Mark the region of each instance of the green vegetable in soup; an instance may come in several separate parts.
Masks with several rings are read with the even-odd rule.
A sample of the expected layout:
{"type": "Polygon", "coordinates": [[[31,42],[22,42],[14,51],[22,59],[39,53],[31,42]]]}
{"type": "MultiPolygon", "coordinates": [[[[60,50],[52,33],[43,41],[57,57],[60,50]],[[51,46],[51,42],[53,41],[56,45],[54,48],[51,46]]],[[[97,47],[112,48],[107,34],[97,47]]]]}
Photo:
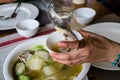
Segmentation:
{"type": "Polygon", "coordinates": [[[47,76],[49,76],[56,73],[57,69],[56,71],[55,69],[52,65],[48,65],[43,68],[43,73],[47,76]]]}
{"type": "Polygon", "coordinates": [[[34,46],[31,50],[36,51],[46,51],[45,47],[42,45],[36,45],[38,46],[34,46]]]}
{"type": "Polygon", "coordinates": [[[22,74],[25,70],[25,64],[21,62],[18,62],[15,67],[15,74],[18,75],[22,74]]]}
{"type": "Polygon", "coordinates": [[[26,64],[25,62],[27,68],[31,70],[41,70],[44,65],[46,65],[45,61],[42,59],[38,57],[40,56],[37,56],[33,55],[32,57],[26,60],[26,64]]]}
{"type": "Polygon", "coordinates": [[[20,75],[18,78],[18,80],[30,80],[30,78],[29,77],[24,75],[20,75]]]}
{"type": "Polygon", "coordinates": [[[46,51],[35,51],[35,54],[34,55],[39,57],[46,61],[46,62],[49,61],[49,57],[50,57],[48,52],[46,51]]]}

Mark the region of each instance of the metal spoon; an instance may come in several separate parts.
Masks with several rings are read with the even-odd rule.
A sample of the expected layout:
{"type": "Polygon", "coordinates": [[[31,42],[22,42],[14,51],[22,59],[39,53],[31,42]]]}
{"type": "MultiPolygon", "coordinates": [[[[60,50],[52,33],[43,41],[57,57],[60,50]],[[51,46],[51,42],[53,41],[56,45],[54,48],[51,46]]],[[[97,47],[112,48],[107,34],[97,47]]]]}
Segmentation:
{"type": "Polygon", "coordinates": [[[59,28],[59,29],[63,29],[62,32],[65,37],[65,39],[70,40],[74,41],[72,40],[78,40],[78,39],[71,29],[68,23],[63,21],[61,17],[56,13],[57,12],[53,10],[55,9],[50,8],[50,6],[53,2],[53,0],[51,0],[51,1],[48,7],[48,11],[50,19],[53,23],[54,24],[56,25],[56,29],[59,28]]]}

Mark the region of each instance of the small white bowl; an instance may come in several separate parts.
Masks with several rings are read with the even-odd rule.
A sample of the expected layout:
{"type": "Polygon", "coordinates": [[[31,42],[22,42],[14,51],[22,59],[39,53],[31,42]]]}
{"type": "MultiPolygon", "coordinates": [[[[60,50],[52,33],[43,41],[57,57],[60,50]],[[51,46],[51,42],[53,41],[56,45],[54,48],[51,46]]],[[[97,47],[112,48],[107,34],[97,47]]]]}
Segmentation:
{"type": "MultiPolygon", "coordinates": [[[[57,32],[54,32],[48,37],[46,41],[46,45],[45,45],[47,50],[48,50],[49,53],[56,52],[52,50],[53,47],[57,42],[62,41],[64,40],[65,42],[65,39],[63,35],[64,34],[59,33],[61,32],[55,31],[57,32]]],[[[77,36],[78,40],[82,39],[83,38],[81,34],[78,32],[74,30],[73,31],[76,36],[77,36]]]]}
{"type": "Polygon", "coordinates": [[[94,18],[96,14],[96,11],[94,9],[86,7],[82,8],[79,8],[73,11],[73,15],[76,21],[77,22],[82,25],[85,25],[90,23],[94,18]]]}
{"type": "Polygon", "coordinates": [[[31,19],[25,19],[27,20],[23,20],[16,25],[16,29],[19,34],[24,37],[28,38],[34,36],[37,32],[39,28],[39,22],[37,20],[31,19]]]}

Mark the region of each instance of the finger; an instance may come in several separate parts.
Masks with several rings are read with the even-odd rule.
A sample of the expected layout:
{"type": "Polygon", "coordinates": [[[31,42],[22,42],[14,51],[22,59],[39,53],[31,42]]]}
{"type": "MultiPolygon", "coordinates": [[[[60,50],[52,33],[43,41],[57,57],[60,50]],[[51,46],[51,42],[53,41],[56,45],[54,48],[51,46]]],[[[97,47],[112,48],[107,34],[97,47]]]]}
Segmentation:
{"type": "Polygon", "coordinates": [[[88,31],[83,30],[79,30],[79,31],[83,37],[89,37],[87,36],[96,37],[98,36],[98,34],[88,31]]]}
{"type": "Polygon", "coordinates": [[[86,57],[83,57],[76,59],[70,62],[74,63],[71,65],[77,65],[85,63],[88,63],[90,61],[86,61],[88,60],[84,58],[86,57]]]}
{"type": "Polygon", "coordinates": [[[90,45],[93,40],[93,38],[88,36],[89,37],[85,37],[81,40],[79,40],[79,44],[78,48],[80,49],[81,47],[81,49],[87,47],[85,46],[89,46],[89,43],[90,45]]]}
{"type": "Polygon", "coordinates": [[[83,56],[82,58],[78,58],[71,60],[60,60],[56,58],[53,58],[53,60],[59,63],[69,65],[73,66],[74,65],[78,65],[84,63],[83,59],[85,58],[83,56]]]}
{"type": "Polygon", "coordinates": [[[51,53],[50,56],[59,60],[71,60],[72,58],[70,54],[68,53],[51,53]]]}
{"type": "Polygon", "coordinates": [[[78,48],[79,42],[77,41],[60,41],[57,43],[60,47],[67,48],[72,48],[73,49],[78,48]]]}
{"type": "Polygon", "coordinates": [[[53,59],[53,60],[59,63],[69,65],[73,65],[73,63],[69,60],[61,60],[54,58],[53,59]]]}
{"type": "Polygon", "coordinates": [[[61,60],[72,60],[80,58],[86,56],[78,51],[80,51],[81,50],[77,51],[71,52],[73,51],[65,53],[52,53],[49,55],[53,58],[55,58],[61,60]]]}
{"type": "Polygon", "coordinates": [[[81,33],[84,38],[83,39],[87,38],[86,39],[87,43],[89,41],[90,42],[94,41],[95,43],[97,40],[98,43],[102,41],[105,42],[105,40],[110,41],[109,39],[102,35],[97,34],[92,32],[82,30],[78,31],[81,33]]]}

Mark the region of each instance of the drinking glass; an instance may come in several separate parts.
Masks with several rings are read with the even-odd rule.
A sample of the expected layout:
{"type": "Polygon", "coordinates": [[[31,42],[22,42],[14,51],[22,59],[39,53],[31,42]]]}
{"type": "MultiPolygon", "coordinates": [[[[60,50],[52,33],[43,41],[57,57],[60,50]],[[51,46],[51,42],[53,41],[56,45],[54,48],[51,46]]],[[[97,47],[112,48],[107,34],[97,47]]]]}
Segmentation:
{"type": "Polygon", "coordinates": [[[77,40],[77,38],[71,30],[70,27],[71,23],[70,25],[71,21],[72,15],[72,0],[51,0],[51,1],[48,7],[48,16],[51,21],[55,26],[56,29],[60,31],[68,31],[64,33],[67,37],[68,35],[70,39],[77,40]]]}

